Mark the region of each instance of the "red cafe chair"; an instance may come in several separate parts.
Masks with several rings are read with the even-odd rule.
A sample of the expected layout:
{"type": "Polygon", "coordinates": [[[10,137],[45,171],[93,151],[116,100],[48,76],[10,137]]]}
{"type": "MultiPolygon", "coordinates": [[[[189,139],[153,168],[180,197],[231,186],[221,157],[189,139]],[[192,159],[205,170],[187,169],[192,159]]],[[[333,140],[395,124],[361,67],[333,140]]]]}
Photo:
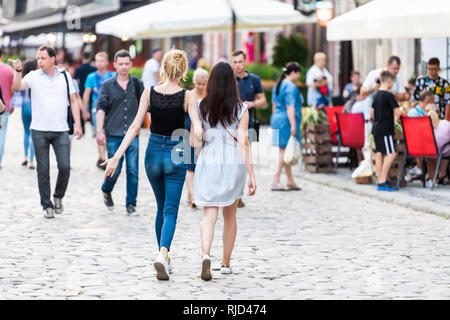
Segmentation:
{"type": "Polygon", "coordinates": [[[336,135],[337,129],[338,129],[336,115],[337,113],[341,113],[343,112],[344,106],[337,106],[335,107],[325,107],[325,109],[330,127],[330,131],[332,139],[333,144],[337,145],[338,143],[336,135]]]}
{"type": "Polygon", "coordinates": [[[336,135],[338,143],[338,147],[334,169],[336,173],[339,161],[340,151],[341,147],[347,147],[355,149],[363,149],[365,142],[365,128],[364,113],[336,113],[337,124],[337,128],[336,135]]]}
{"type": "Polygon", "coordinates": [[[436,142],[431,118],[427,116],[415,117],[409,117],[401,116],[401,122],[405,139],[406,151],[402,161],[400,173],[397,184],[398,189],[400,186],[400,182],[403,177],[403,173],[407,158],[437,158],[438,161],[434,175],[434,181],[431,190],[433,190],[437,181],[437,177],[443,152],[446,146],[450,144],[450,142],[444,145],[440,153],[439,153],[436,142]]]}

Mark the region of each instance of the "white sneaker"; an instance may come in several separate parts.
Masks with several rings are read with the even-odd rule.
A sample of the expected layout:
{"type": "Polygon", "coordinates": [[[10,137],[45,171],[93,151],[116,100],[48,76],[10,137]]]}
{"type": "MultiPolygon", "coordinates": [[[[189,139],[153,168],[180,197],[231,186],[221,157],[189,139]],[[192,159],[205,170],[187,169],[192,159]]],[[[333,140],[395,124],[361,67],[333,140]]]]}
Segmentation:
{"type": "Polygon", "coordinates": [[[44,218],[49,219],[55,218],[54,213],[54,209],[52,208],[46,208],[48,209],[44,209],[44,218]]]}
{"type": "Polygon", "coordinates": [[[162,253],[159,253],[154,263],[154,266],[157,272],[157,276],[156,276],[158,280],[169,280],[169,267],[168,263],[166,259],[162,253]]]}
{"type": "Polygon", "coordinates": [[[409,170],[406,175],[404,177],[405,181],[410,182],[412,180],[412,176],[409,170]]]}
{"type": "Polygon", "coordinates": [[[422,170],[416,166],[408,171],[410,172],[409,173],[414,176],[417,175],[422,175],[422,170]]]}
{"type": "Polygon", "coordinates": [[[211,270],[211,261],[209,255],[205,255],[202,259],[202,260],[201,279],[205,281],[209,281],[212,279],[211,270]]]}
{"type": "Polygon", "coordinates": [[[232,274],[232,270],[231,266],[227,265],[222,265],[220,269],[221,274],[232,274]]]}
{"type": "Polygon", "coordinates": [[[432,180],[431,179],[427,179],[426,184],[425,183],[426,188],[431,188],[433,184],[432,180]]]}

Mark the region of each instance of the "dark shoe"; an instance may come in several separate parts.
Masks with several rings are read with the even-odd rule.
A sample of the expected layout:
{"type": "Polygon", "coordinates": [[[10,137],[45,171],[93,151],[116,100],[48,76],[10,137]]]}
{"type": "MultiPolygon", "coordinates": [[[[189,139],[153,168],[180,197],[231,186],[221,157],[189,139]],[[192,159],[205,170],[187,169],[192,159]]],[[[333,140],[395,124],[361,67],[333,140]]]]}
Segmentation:
{"type": "Polygon", "coordinates": [[[26,159],[21,165],[21,166],[26,167],[28,163],[28,162],[26,159]]]}
{"type": "Polygon", "coordinates": [[[101,165],[103,164],[102,163],[106,161],[104,160],[99,159],[96,164],[97,167],[103,170],[106,170],[106,167],[101,165]]]}
{"type": "Polygon", "coordinates": [[[62,199],[60,198],[54,197],[54,202],[55,206],[54,213],[57,214],[62,214],[64,209],[62,203],[62,199]]]}
{"type": "Polygon", "coordinates": [[[245,203],[243,203],[242,199],[239,199],[238,206],[238,208],[242,208],[245,207],[245,203]]]}
{"type": "Polygon", "coordinates": [[[133,204],[126,206],[127,214],[130,216],[138,216],[140,215],[136,212],[135,205],[131,205],[133,204]]]}
{"type": "Polygon", "coordinates": [[[191,201],[187,201],[186,205],[187,205],[188,208],[193,209],[198,209],[197,205],[193,202],[191,201]]]}
{"type": "Polygon", "coordinates": [[[103,192],[104,200],[104,202],[108,209],[112,210],[114,208],[114,204],[111,193],[109,193],[103,192]]]}

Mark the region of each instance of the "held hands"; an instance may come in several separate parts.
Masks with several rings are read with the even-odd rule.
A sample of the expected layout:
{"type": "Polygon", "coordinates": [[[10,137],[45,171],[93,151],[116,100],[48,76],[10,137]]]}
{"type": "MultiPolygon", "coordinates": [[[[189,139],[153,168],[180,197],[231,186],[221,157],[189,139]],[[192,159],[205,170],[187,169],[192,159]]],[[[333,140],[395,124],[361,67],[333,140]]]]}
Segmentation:
{"type": "Polygon", "coordinates": [[[89,120],[91,116],[90,116],[89,112],[85,111],[82,111],[82,116],[84,121],[88,121],[89,120]]]}

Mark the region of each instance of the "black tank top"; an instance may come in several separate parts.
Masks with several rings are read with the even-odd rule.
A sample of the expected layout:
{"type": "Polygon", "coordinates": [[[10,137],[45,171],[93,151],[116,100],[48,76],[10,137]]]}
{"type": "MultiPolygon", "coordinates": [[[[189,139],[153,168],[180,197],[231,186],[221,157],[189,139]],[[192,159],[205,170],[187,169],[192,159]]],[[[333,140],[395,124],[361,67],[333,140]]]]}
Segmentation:
{"type": "Polygon", "coordinates": [[[152,133],[165,136],[172,136],[173,132],[178,129],[185,129],[185,99],[186,89],[173,94],[165,94],[157,92],[153,87],[151,87],[150,96],[150,105],[148,109],[151,115],[151,125],[150,129],[152,133]]]}

